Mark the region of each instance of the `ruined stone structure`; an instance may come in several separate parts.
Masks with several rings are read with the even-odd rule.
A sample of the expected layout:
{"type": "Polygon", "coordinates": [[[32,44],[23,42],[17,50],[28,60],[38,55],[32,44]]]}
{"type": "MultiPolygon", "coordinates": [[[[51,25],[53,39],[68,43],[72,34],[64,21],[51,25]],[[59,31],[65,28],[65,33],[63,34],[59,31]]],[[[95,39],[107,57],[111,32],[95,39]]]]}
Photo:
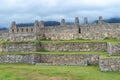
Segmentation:
{"type": "Polygon", "coordinates": [[[99,23],[88,24],[88,20],[86,16],[86,18],[84,18],[84,23],[82,26],[79,22],[79,21],[78,17],[75,18],[75,22],[74,25],[68,25],[65,23],[65,19],[63,19],[61,20],[61,24],[59,25],[46,27],[45,25],[44,27],[44,23],[45,22],[41,21],[40,22],[36,20],[34,23],[34,25],[19,26],[15,23],[17,22],[12,22],[10,29],[6,31],[0,31],[0,40],[18,41],[22,41],[37,40],[43,39],[54,40],[62,40],[79,39],[77,38],[84,39],[103,39],[107,37],[107,38],[111,37],[109,38],[115,38],[120,39],[120,24],[118,23],[107,23],[103,22],[102,17],[103,16],[100,16],[98,22],[99,23]]]}
{"type": "Polygon", "coordinates": [[[120,45],[119,43],[115,43],[99,42],[56,42],[42,42],[38,43],[34,42],[13,42],[11,43],[0,44],[0,52],[8,52],[8,54],[4,54],[0,54],[0,63],[24,63],[40,65],[73,65],[82,66],[95,65],[99,65],[101,71],[120,71],[120,59],[119,57],[111,58],[108,57],[114,55],[119,56],[120,54],[120,45]],[[72,52],[70,51],[76,52],[74,51],[78,52],[89,51],[90,54],[37,54],[36,52],[41,51],[41,50],[52,51],[55,53],[56,52],[65,52],[63,51],[72,52]],[[109,56],[106,58],[102,58],[101,59],[100,54],[92,54],[91,53],[91,52],[96,52],[98,51],[102,52],[103,51],[107,51],[108,54],[105,54],[109,56]],[[9,54],[11,52],[24,52],[24,54],[20,53],[16,54],[9,54]],[[33,54],[28,54],[30,52],[33,54]]]}
{"type": "Polygon", "coordinates": [[[107,38],[118,38],[116,39],[120,40],[120,24],[118,23],[106,23],[102,20],[102,16],[100,16],[98,21],[97,23],[89,24],[88,25],[88,21],[87,17],[83,19],[85,20],[84,21],[83,25],[80,25],[78,17],[75,18],[75,22],[74,25],[67,25],[64,18],[61,21],[61,25],[51,26],[46,27],[43,21],[40,21],[40,22],[36,20],[33,25],[26,25],[24,26],[16,24],[16,22],[12,22],[11,26],[9,30],[0,31],[0,41],[11,41],[8,43],[4,43],[0,44],[0,52],[9,52],[7,53],[14,52],[23,52],[27,53],[30,52],[33,54],[0,54],[0,63],[24,63],[40,65],[75,65],[82,66],[95,65],[99,65],[101,71],[120,71],[120,58],[118,57],[112,58],[108,56],[119,56],[120,54],[120,43],[97,42],[50,42],[42,42],[30,41],[33,40],[45,40],[43,39],[52,40],[61,40],[80,39],[93,39],[97,40],[107,38]],[[100,54],[37,54],[36,52],[42,51],[43,50],[54,52],[82,52],[86,51],[93,52],[101,52],[106,51],[108,54],[107,58],[102,58],[101,59],[100,54]]]}
{"type": "Polygon", "coordinates": [[[94,51],[92,52],[98,51],[102,51],[100,52],[104,51],[107,51],[107,47],[110,47],[106,44],[108,43],[102,42],[83,42],[85,43],[79,42],[65,42],[61,43],[51,42],[43,42],[37,43],[21,42],[16,43],[18,42],[15,43],[1,44],[0,45],[0,52],[35,52],[43,50],[54,52],[67,52],[65,51],[71,52],[69,51],[76,52],[74,51],[78,52],[83,51],[81,52],[86,51],[94,51]]]}

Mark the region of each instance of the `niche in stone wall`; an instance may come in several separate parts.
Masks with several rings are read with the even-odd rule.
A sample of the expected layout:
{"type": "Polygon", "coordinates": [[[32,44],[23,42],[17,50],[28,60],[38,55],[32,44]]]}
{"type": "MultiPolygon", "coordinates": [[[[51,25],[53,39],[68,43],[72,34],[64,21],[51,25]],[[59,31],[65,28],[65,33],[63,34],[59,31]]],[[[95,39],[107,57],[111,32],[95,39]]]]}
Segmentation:
{"type": "Polygon", "coordinates": [[[28,32],[28,28],[27,27],[26,32],[28,32]]]}
{"type": "Polygon", "coordinates": [[[79,28],[79,33],[81,33],[81,28],[79,28]]]}
{"type": "Polygon", "coordinates": [[[17,32],[19,32],[19,29],[17,29],[17,32]]]}
{"type": "Polygon", "coordinates": [[[23,28],[22,27],[21,32],[23,32],[23,28]]]}
{"type": "Polygon", "coordinates": [[[12,29],[12,33],[14,33],[14,29],[12,29]]]}
{"type": "Polygon", "coordinates": [[[33,28],[31,28],[31,32],[33,32],[33,28]]]}

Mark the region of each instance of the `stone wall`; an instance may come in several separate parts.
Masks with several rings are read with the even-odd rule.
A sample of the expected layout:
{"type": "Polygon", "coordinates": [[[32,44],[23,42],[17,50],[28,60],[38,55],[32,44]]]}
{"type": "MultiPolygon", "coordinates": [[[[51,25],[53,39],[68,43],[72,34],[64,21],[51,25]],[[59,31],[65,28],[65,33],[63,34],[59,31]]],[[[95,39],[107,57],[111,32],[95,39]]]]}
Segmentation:
{"type": "Polygon", "coordinates": [[[32,54],[33,55],[25,54],[18,55],[10,54],[1,54],[0,57],[0,63],[24,63],[31,64],[35,64],[37,60],[37,56],[32,54]]]}
{"type": "Polygon", "coordinates": [[[27,25],[29,24],[25,25],[24,23],[24,26],[19,24],[19,27],[17,23],[16,25],[16,22],[12,22],[10,29],[6,31],[0,31],[0,40],[4,40],[17,41],[22,41],[35,40],[42,39],[44,38],[38,38],[42,36],[39,35],[44,35],[45,38],[44,39],[59,40],[65,40],[76,39],[76,38],[98,40],[103,39],[107,37],[108,38],[116,38],[120,40],[120,23],[107,23],[103,22],[102,18],[98,20],[98,23],[88,24],[88,22],[87,18],[84,19],[84,23],[83,25],[79,25],[79,21],[78,17],[76,18],[75,19],[75,23],[71,25],[67,25],[65,22],[65,19],[62,19],[61,24],[62,25],[50,26],[44,26],[44,22],[42,21],[40,22],[36,20],[34,23],[35,24],[27,25]]]}
{"type": "Polygon", "coordinates": [[[119,55],[120,55],[120,43],[116,44],[118,43],[108,43],[107,46],[108,44],[107,49],[107,51],[109,55],[109,56],[116,55],[114,56],[119,55]]]}
{"type": "Polygon", "coordinates": [[[43,42],[40,44],[40,48],[45,50],[52,51],[106,51],[107,49],[107,43],[103,42],[47,42],[49,43],[45,42],[43,42]]]}
{"type": "Polygon", "coordinates": [[[9,40],[12,41],[32,41],[37,39],[36,36],[36,34],[32,33],[10,33],[9,36],[9,40]]]}
{"type": "Polygon", "coordinates": [[[50,55],[47,54],[45,55],[40,55],[40,63],[46,63],[50,65],[78,65],[85,66],[90,65],[94,65],[98,64],[99,60],[98,62],[99,58],[99,55],[95,54],[97,55],[93,54],[95,55],[91,55],[87,54],[89,55],[81,54],[52,54],[54,55],[48,54],[50,55]]]}
{"type": "Polygon", "coordinates": [[[99,65],[101,71],[120,71],[120,58],[99,58],[99,54],[36,54],[32,53],[34,54],[0,54],[0,62],[1,64],[6,63],[25,63],[29,64],[44,65],[62,65],[60,66],[65,65],[73,65],[82,66],[95,65],[99,65]]]}
{"type": "MultiPolygon", "coordinates": [[[[74,33],[75,34],[75,33],[78,33],[78,29],[80,28],[74,25],[65,25],[65,26],[47,26],[47,27],[44,27],[44,32],[46,34],[48,33],[48,34],[58,34],[58,33],[74,33]]],[[[39,30],[39,33],[41,30],[39,30]]],[[[40,29],[41,29],[41,28],[40,29]]]]}
{"type": "Polygon", "coordinates": [[[36,64],[40,63],[38,64],[43,64],[45,63],[51,65],[75,65],[86,66],[91,64],[94,65],[98,64],[99,60],[98,62],[99,58],[99,55],[95,54],[94,55],[84,54],[80,55],[82,54],[74,54],[68,55],[70,54],[66,55],[68,54],[48,54],[50,55],[46,54],[16,54],[18,55],[10,54],[1,54],[0,57],[0,63],[27,63],[32,64],[36,64]]]}
{"type": "Polygon", "coordinates": [[[49,40],[69,40],[79,38],[75,35],[77,34],[71,33],[56,33],[54,34],[50,33],[46,33],[45,36],[46,39],[49,40]]]}
{"type": "Polygon", "coordinates": [[[15,43],[2,44],[0,44],[0,52],[36,52],[39,48],[40,47],[36,45],[40,45],[36,43],[26,42],[13,42],[15,43]]]}
{"type": "Polygon", "coordinates": [[[0,41],[5,41],[9,40],[9,31],[7,30],[3,30],[1,31],[0,29],[0,41]]]}
{"type": "Polygon", "coordinates": [[[103,59],[100,59],[99,62],[99,66],[102,72],[103,71],[120,71],[120,58],[107,58],[103,59]]]}
{"type": "Polygon", "coordinates": [[[107,49],[107,43],[101,42],[81,42],[83,43],[79,42],[46,42],[36,43],[32,42],[34,43],[30,42],[15,42],[11,43],[5,44],[0,44],[0,52],[34,52],[42,50],[53,51],[57,51],[55,52],[62,51],[106,51],[107,49]]]}

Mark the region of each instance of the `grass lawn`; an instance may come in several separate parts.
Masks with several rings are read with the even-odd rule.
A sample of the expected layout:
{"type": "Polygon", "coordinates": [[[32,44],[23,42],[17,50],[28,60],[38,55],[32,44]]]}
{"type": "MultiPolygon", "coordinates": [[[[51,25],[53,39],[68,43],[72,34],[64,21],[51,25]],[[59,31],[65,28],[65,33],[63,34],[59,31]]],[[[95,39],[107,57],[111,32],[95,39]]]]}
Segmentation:
{"type": "Polygon", "coordinates": [[[30,42],[34,43],[45,42],[52,42],[57,43],[70,42],[105,42],[116,43],[120,43],[120,40],[115,39],[111,39],[97,40],[91,40],[77,39],[73,40],[75,39],[71,40],[41,40],[27,41],[20,41],[16,42],[8,41],[0,41],[0,44],[4,44],[15,43],[19,43],[23,42],[21,43],[25,42],[29,42],[32,43],[30,42]]]}
{"type": "Polygon", "coordinates": [[[46,41],[43,40],[38,42],[105,42],[116,43],[120,43],[120,40],[114,39],[110,39],[98,40],[87,40],[81,39],[83,40],[80,39],[76,40],[72,39],[74,40],[44,40],[46,41]]]}
{"type": "Polygon", "coordinates": [[[0,80],[120,80],[120,72],[101,72],[98,67],[99,66],[90,66],[86,67],[76,66],[38,66],[34,65],[18,64],[0,64],[0,80]]]}
{"type": "Polygon", "coordinates": [[[42,51],[44,52],[0,52],[0,54],[17,54],[15,55],[19,54],[17,55],[22,54],[60,54],[58,55],[63,54],[99,54],[100,56],[100,58],[120,58],[120,56],[107,56],[108,53],[106,52],[91,52],[93,51],[89,52],[48,52],[44,51],[46,52],[42,51]]]}
{"type": "Polygon", "coordinates": [[[108,53],[106,52],[91,52],[93,51],[89,52],[52,52],[46,51],[43,51],[39,52],[0,52],[0,54],[95,54],[106,55],[108,53]]]}

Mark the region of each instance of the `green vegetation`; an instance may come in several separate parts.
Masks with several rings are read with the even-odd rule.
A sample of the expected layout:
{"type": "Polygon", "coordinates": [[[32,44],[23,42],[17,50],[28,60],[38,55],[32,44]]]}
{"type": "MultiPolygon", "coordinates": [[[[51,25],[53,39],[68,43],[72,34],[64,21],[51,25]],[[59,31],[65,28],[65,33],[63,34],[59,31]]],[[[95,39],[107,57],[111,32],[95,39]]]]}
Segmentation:
{"type": "Polygon", "coordinates": [[[44,50],[40,52],[0,52],[0,54],[60,54],[58,55],[63,54],[99,54],[100,56],[100,58],[120,58],[120,56],[108,56],[108,53],[104,51],[105,52],[51,52],[44,50]]]}
{"type": "Polygon", "coordinates": [[[120,43],[120,40],[114,39],[105,38],[104,40],[89,40],[79,39],[65,40],[41,40],[27,41],[20,41],[14,42],[16,41],[12,42],[14,41],[0,41],[0,44],[4,44],[13,43],[34,43],[47,42],[58,42],[56,43],[60,42],[58,43],[67,42],[107,42],[116,43],[120,43]]]}
{"type": "Polygon", "coordinates": [[[6,64],[0,64],[0,80],[119,80],[120,78],[120,72],[101,72],[98,67],[99,66],[90,66],[86,67],[76,66],[37,66],[31,65],[21,64],[23,65],[19,64],[8,64],[10,65],[6,64]]]}
{"type": "MultiPolygon", "coordinates": [[[[89,66],[85,67],[79,66],[40,66],[36,65],[20,64],[0,64],[0,80],[118,80],[120,79],[119,74],[120,76],[120,72],[102,72],[100,71],[98,66],[89,66]]],[[[100,58],[120,58],[120,56],[107,56],[107,52],[52,52],[42,49],[38,52],[0,52],[0,54],[99,54],[100,56],[100,58]]],[[[103,40],[85,40],[81,39],[71,40],[62,40],[54,41],[48,40],[32,41],[24,41],[16,42],[4,41],[0,41],[0,44],[17,43],[32,43],[49,42],[107,42],[116,43],[120,43],[120,41],[116,39],[109,39],[107,38],[103,40]]]]}
{"type": "Polygon", "coordinates": [[[88,40],[80,39],[77,39],[73,40],[42,40],[37,42],[107,42],[116,43],[120,43],[120,40],[114,39],[110,39],[98,40],[88,40]]]}
{"type": "Polygon", "coordinates": [[[105,55],[100,55],[100,58],[120,58],[120,56],[107,56],[107,54],[105,55]]]}
{"type": "Polygon", "coordinates": [[[0,52],[0,54],[95,54],[106,55],[108,53],[106,52],[51,52],[44,50],[45,51],[37,52],[0,52]]]}

